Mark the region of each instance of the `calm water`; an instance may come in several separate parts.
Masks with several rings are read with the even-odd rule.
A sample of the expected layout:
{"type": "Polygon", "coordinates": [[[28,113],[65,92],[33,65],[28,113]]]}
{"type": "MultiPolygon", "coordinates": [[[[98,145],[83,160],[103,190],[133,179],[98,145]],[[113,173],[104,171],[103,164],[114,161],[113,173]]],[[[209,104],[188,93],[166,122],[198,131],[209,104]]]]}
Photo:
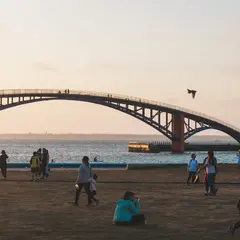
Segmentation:
{"type": "MultiPolygon", "coordinates": [[[[114,141],[106,141],[97,140],[99,141],[90,140],[92,141],[74,140],[38,140],[4,140],[0,139],[0,149],[5,149],[8,153],[10,162],[25,162],[29,160],[33,151],[35,151],[39,148],[46,147],[49,151],[50,155],[50,159],[53,159],[57,162],[79,162],[84,154],[85,155],[89,156],[91,160],[96,156],[105,162],[118,162],[141,163],[185,163],[189,161],[189,157],[191,153],[178,154],[166,153],[153,154],[135,153],[128,153],[128,140],[114,141]]],[[[231,163],[236,163],[237,161],[235,152],[217,152],[216,155],[218,162],[231,163]]],[[[202,162],[206,154],[205,152],[197,152],[197,157],[199,162],[202,162]]]]}

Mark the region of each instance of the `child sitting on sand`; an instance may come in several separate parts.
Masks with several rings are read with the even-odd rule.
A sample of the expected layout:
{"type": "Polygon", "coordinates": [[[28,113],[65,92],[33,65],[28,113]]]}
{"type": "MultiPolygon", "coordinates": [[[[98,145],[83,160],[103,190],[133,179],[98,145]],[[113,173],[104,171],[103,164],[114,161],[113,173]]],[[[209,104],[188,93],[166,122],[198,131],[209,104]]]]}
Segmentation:
{"type": "Polygon", "coordinates": [[[90,192],[90,195],[91,199],[95,201],[97,206],[99,203],[99,201],[96,196],[96,184],[97,178],[98,178],[96,174],[94,174],[92,178],[91,177],[89,181],[90,183],[90,190],[89,188],[90,192]]]}
{"type": "MultiPolygon", "coordinates": [[[[240,221],[237,222],[237,223],[230,227],[229,232],[233,234],[232,235],[234,234],[236,229],[239,228],[240,228],[240,221]]],[[[240,215],[240,201],[239,199],[237,206],[239,213],[240,215]]]]}
{"type": "Polygon", "coordinates": [[[116,225],[142,225],[146,224],[145,216],[143,214],[139,214],[140,210],[140,200],[133,192],[127,191],[124,195],[124,199],[121,199],[117,201],[117,207],[116,207],[114,216],[113,221],[116,225]]]}

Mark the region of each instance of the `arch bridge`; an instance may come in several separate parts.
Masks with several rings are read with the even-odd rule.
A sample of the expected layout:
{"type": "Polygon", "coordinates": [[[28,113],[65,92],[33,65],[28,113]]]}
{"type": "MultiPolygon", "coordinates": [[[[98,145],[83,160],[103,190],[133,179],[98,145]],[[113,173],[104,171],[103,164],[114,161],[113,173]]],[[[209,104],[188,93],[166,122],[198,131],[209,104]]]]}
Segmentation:
{"type": "Polygon", "coordinates": [[[197,133],[209,129],[213,129],[221,131],[227,134],[240,143],[240,129],[233,126],[218,119],[196,112],[190,110],[167,104],[155,101],[151,101],[145,99],[114,94],[97,92],[64,90],[54,89],[12,89],[8,90],[0,90],[0,111],[25,104],[43,101],[58,100],[66,100],[87,102],[101,105],[120,111],[138,119],[149,125],[172,141],[172,152],[184,152],[184,144],[185,140],[197,133]]]}

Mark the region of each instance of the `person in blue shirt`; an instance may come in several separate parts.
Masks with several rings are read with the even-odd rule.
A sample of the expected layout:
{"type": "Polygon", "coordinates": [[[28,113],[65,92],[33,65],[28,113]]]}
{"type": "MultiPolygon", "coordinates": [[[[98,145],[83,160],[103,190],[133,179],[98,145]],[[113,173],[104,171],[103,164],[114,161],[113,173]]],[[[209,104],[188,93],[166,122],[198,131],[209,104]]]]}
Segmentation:
{"type": "Polygon", "coordinates": [[[193,153],[191,156],[191,160],[189,161],[187,169],[189,174],[188,176],[187,183],[187,185],[192,177],[192,182],[193,184],[196,177],[196,175],[198,164],[198,163],[196,159],[196,154],[193,153]]]}
{"type": "Polygon", "coordinates": [[[139,214],[140,210],[140,200],[133,192],[127,191],[126,191],[124,195],[124,198],[117,201],[117,205],[115,211],[114,217],[113,218],[113,222],[117,225],[142,225],[146,223],[145,217],[143,214],[139,214]]]}
{"type": "Polygon", "coordinates": [[[238,150],[237,155],[238,164],[240,164],[240,150],[238,150]]]}

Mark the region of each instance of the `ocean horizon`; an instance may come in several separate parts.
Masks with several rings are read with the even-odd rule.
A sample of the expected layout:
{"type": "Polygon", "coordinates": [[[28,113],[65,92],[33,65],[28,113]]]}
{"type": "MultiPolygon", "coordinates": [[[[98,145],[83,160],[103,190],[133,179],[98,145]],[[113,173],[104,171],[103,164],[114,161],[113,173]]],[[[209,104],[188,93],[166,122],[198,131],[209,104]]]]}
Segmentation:
{"type": "MultiPolygon", "coordinates": [[[[44,140],[62,140],[60,139],[67,140],[91,140],[95,141],[124,140],[135,141],[139,140],[152,141],[162,141],[169,142],[171,141],[161,134],[125,134],[93,133],[86,133],[88,134],[80,133],[5,133],[0,135],[0,139],[13,140],[19,139],[20,140],[28,139],[39,140],[39,139],[44,140]]],[[[225,135],[197,135],[190,138],[185,142],[194,142],[198,141],[202,142],[206,141],[207,142],[212,142],[219,141],[229,143],[229,142],[238,143],[229,136],[225,135]]]]}
{"type": "MultiPolygon", "coordinates": [[[[182,154],[172,154],[171,152],[153,153],[136,153],[128,152],[128,143],[131,141],[139,141],[149,143],[147,142],[155,141],[170,142],[167,138],[161,135],[145,135],[123,134],[0,134],[0,150],[6,150],[10,162],[29,162],[33,152],[41,148],[48,148],[50,155],[50,160],[54,160],[57,162],[81,162],[82,157],[85,155],[89,156],[91,162],[96,157],[101,161],[112,163],[124,162],[131,163],[183,163],[187,163],[190,159],[191,152],[186,152],[182,154]]],[[[197,143],[236,143],[236,141],[227,136],[211,135],[192,136],[188,142],[197,143]]],[[[235,152],[215,152],[219,163],[237,163],[236,154],[235,152]]],[[[196,152],[198,161],[201,163],[206,156],[206,152],[196,152]]]]}

